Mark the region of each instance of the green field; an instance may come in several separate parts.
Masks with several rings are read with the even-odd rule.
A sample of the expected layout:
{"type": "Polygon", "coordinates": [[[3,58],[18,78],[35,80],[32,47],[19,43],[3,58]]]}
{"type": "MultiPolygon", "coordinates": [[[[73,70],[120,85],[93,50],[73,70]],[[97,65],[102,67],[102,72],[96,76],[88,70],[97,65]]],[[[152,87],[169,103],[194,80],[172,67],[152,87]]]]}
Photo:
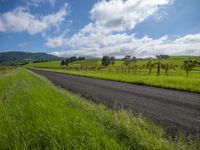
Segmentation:
{"type": "Polygon", "coordinates": [[[129,113],[122,110],[116,111],[110,110],[101,105],[92,104],[80,97],[58,88],[53,85],[46,79],[23,69],[16,69],[6,73],[0,74],[0,148],[3,149],[82,149],[125,149],[150,150],[154,149],[171,150],[176,149],[183,150],[198,149],[198,143],[190,142],[186,143],[183,137],[173,141],[167,138],[165,133],[162,129],[150,122],[140,117],[136,117],[129,113]]]}
{"type": "MultiPolygon", "coordinates": [[[[149,74],[149,69],[145,68],[140,69],[143,65],[147,64],[148,60],[140,59],[130,65],[130,68],[137,64],[138,69],[132,69],[128,70],[128,68],[122,64],[125,62],[121,60],[116,61],[115,65],[105,68],[101,68],[101,59],[92,59],[77,61],[72,63],[67,66],[61,66],[59,61],[55,62],[41,63],[29,64],[28,67],[33,67],[43,69],[47,69],[51,71],[61,72],[71,74],[90,77],[106,79],[119,81],[131,83],[141,84],[159,87],[187,91],[195,92],[200,93],[200,67],[196,67],[189,73],[189,77],[186,76],[186,72],[181,67],[184,61],[189,58],[197,59],[197,61],[200,61],[200,57],[186,57],[188,56],[176,57],[175,56],[168,59],[160,60],[160,63],[166,64],[164,63],[172,64],[176,66],[174,69],[169,69],[167,75],[166,74],[164,69],[161,69],[160,76],[156,75],[157,71],[156,67],[151,68],[153,73],[149,74]],[[123,66],[123,71],[122,69],[123,66]]],[[[156,62],[158,60],[152,60],[152,62],[156,62]]]]}

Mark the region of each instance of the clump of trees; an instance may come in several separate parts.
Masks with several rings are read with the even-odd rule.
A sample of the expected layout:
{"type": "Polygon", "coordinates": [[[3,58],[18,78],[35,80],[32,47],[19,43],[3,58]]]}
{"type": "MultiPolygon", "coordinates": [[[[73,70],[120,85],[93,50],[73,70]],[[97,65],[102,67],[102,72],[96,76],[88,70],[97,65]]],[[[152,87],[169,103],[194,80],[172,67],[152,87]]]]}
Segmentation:
{"type": "Polygon", "coordinates": [[[62,60],[61,63],[61,65],[65,65],[68,66],[70,62],[71,63],[79,60],[85,60],[85,57],[78,57],[72,56],[74,57],[66,58],[66,60],[62,60]]]}
{"type": "Polygon", "coordinates": [[[102,61],[102,65],[106,67],[110,65],[110,64],[114,65],[116,61],[116,59],[113,55],[112,57],[107,56],[103,56],[102,60],[100,61],[102,61]]]}
{"type": "Polygon", "coordinates": [[[183,66],[182,67],[186,72],[187,78],[188,76],[190,71],[191,72],[195,66],[197,62],[196,60],[190,60],[192,59],[188,60],[185,60],[183,66]]]}
{"type": "Polygon", "coordinates": [[[127,66],[131,64],[132,62],[136,62],[136,57],[135,56],[131,58],[131,56],[130,55],[126,55],[123,59],[124,60],[124,64],[127,66]]]}
{"type": "Polygon", "coordinates": [[[164,55],[160,54],[162,55],[157,55],[155,56],[159,59],[166,59],[171,57],[168,55],[164,55]]]}
{"type": "Polygon", "coordinates": [[[131,61],[131,56],[130,55],[126,55],[123,59],[124,60],[124,64],[127,66],[130,65],[132,60],[131,61]]]}

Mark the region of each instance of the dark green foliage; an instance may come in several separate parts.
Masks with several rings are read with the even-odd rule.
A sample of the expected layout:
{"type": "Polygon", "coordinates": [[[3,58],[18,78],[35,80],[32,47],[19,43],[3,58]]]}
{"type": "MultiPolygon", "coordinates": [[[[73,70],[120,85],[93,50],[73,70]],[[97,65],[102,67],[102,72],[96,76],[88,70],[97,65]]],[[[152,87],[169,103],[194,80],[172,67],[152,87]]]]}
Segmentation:
{"type": "Polygon", "coordinates": [[[171,57],[167,55],[166,55],[157,55],[156,57],[159,59],[166,59],[171,57]]]}
{"type": "Polygon", "coordinates": [[[124,60],[125,65],[130,65],[130,64],[132,60],[131,61],[131,56],[130,55],[126,55],[123,60],[124,60]]]}
{"type": "Polygon", "coordinates": [[[132,62],[134,62],[134,64],[137,60],[137,59],[134,55],[132,58],[132,62]]]}
{"type": "Polygon", "coordinates": [[[61,62],[62,67],[64,64],[65,66],[65,61],[63,59],[61,62]]]}
{"type": "Polygon", "coordinates": [[[62,58],[52,55],[44,53],[37,53],[21,52],[3,52],[5,53],[0,53],[0,65],[22,65],[32,62],[41,62],[52,61],[61,60],[62,58]]]}
{"type": "Polygon", "coordinates": [[[78,60],[85,60],[85,57],[79,57],[78,60]]]}
{"type": "Polygon", "coordinates": [[[100,61],[102,61],[102,65],[106,67],[110,65],[110,64],[113,65],[115,64],[116,60],[117,59],[113,56],[111,57],[107,56],[103,56],[102,60],[100,61]]]}
{"type": "MultiPolygon", "coordinates": [[[[66,59],[64,63],[64,65],[68,66],[68,64],[79,60],[85,60],[85,57],[80,57],[78,58],[74,56],[73,57],[67,58],[66,59]]],[[[62,61],[61,64],[62,66],[62,61]]]]}
{"type": "Polygon", "coordinates": [[[186,72],[188,78],[188,76],[189,72],[192,71],[195,66],[195,65],[197,62],[198,61],[194,60],[189,59],[189,60],[184,61],[184,63],[182,67],[186,72]]]}
{"type": "Polygon", "coordinates": [[[102,65],[106,67],[110,64],[110,57],[108,56],[103,56],[102,61],[102,65]]]}
{"type": "Polygon", "coordinates": [[[110,64],[114,65],[116,61],[116,59],[113,55],[111,58],[110,56],[110,64]]]}

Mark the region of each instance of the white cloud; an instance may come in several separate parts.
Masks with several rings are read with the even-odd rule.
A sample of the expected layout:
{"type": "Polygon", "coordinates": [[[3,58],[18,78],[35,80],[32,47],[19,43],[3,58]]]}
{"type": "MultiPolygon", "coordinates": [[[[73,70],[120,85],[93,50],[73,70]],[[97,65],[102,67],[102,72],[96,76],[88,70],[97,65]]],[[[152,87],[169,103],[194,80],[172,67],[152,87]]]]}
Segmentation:
{"type": "Polygon", "coordinates": [[[62,34],[56,37],[52,38],[47,38],[47,43],[46,41],[45,45],[52,48],[65,46],[68,41],[69,40],[64,38],[64,37],[69,31],[69,29],[65,29],[67,30],[64,30],[62,34]]]}
{"type": "Polygon", "coordinates": [[[0,32],[21,32],[25,31],[32,35],[38,33],[44,32],[45,30],[49,28],[56,27],[58,28],[61,23],[65,20],[65,17],[68,13],[68,8],[66,3],[58,12],[49,15],[43,16],[35,16],[31,14],[28,10],[22,7],[18,7],[12,11],[1,14],[0,15],[0,32]]]}
{"type": "Polygon", "coordinates": [[[35,7],[39,7],[43,4],[46,4],[47,3],[51,5],[52,6],[54,6],[56,2],[56,0],[23,0],[28,7],[31,6],[35,7]]]}
{"type": "Polygon", "coordinates": [[[200,33],[196,34],[190,34],[180,38],[175,41],[177,43],[200,43],[200,33]]]}
{"type": "MultiPolygon", "coordinates": [[[[200,55],[200,42],[189,41],[186,43],[179,42],[179,41],[188,37],[188,35],[176,39],[175,41],[170,39],[171,38],[167,36],[163,36],[157,39],[153,39],[147,36],[145,36],[142,38],[136,38],[134,34],[130,35],[126,34],[127,33],[121,34],[111,34],[107,35],[103,34],[94,34],[89,36],[77,35],[70,39],[66,39],[64,38],[60,41],[65,41],[64,44],[72,47],[73,50],[61,51],[56,51],[52,53],[59,56],[71,56],[75,55],[80,56],[84,55],[89,56],[96,56],[101,57],[104,55],[112,55],[118,57],[122,57],[126,55],[130,55],[140,57],[152,57],[159,54],[178,55],[200,55]]],[[[196,37],[199,33],[198,34],[194,34],[193,37],[196,37]]],[[[193,39],[192,36],[191,39],[193,39]]]]}
{"type": "Polygon", "coordinates": [[[111,0],[109,1],[103,0],[96,3],[90,12],[93,21],[87,25],[76,34],[69,38],[65,38],[65,36],[60,36],[53,38],[49,38],[47,41],[47,46],[52,47],[57,47],[66,46],[71,48],[71,50],[61,51],[56,51],[51,53],[60,56],[71,56],[75,55],[79,56],[83,55],[88,56],[96,56],[101,57],[104,55],[113,55],[117,57],[122,57],[125,55],[130,55],[138,57],[151,57],[159,54],[178,55],[200,55],[200,33],[188,35],[181,37],[179,37],[174,40],[166,35],[156,39],[150,38],[149,36],[145,36],[141,38],[137,38],[134,33],[132,34],[127,34],[127,30],[134,29],[135,25],[145,20],[150,16],[155,15],[155,17],[160,17],[158,11],[162,7],[171,4],[172,0],[125,0],[111,0]]]}
{"type": "Polygon", "coordinates": [[[58,36],[54,38],[48,38],[47,42],[46,43],[47,46],[52,48],[59,47],[64,45],[68,42],[67,39],[63,38],[62,34],[61,36],[58,36]]]}
{"type": "Polygon", "coordinates": [[[161,6],[165,6],[169,4],[170,4],[171,0],[125,0],[127,1],[121,0],[113,0],[109,1],[103,0],[95,4],[91,11],[90,10],[91,17],[95,23],[93,24],[95,28],[99,28],[103,29],[107,32],[118,31],[124,31],[132,29],[136,26],[135,25],[143,21],[150,16],[154,14],[158,11],[161,6]]]}

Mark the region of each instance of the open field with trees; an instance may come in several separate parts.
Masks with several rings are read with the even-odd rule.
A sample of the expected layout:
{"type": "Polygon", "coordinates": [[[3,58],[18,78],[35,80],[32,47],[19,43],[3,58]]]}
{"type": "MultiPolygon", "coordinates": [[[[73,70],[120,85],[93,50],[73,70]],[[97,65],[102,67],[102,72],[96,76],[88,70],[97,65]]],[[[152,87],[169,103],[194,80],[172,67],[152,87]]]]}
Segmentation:
{"type": "Polygon", "coordinates": [[[166,137],[165,133],[162,129],[140,117],[136,117],[129,113],[122,110],[116,111],[110,110],[101,105],[98,106],[90,103],[84,99],[80,97],[57,88],[48,81],[42,77],[29,72],[23,69],[17,69],[7,73],[0,75],[0,147],[6,149],[116,149],[167,149],[179,149],[181,150],[198,149],[198,143],[192,142],[186,142],[182,136],[173,141],[166,137]]]}
{"type": "Polygon", "coordinates": [[[113,57],[105,57],[101,59],[94,59],[78,60],[68,64],[69,65],[63,65],[58,61],[53,62],[41,63],[29,64],[28,67],[33,67],[43,69],[77,75],[91,77],[106,79],[119,81],[140,84],[148,85],[165,88],[188,91],[196,92],[200,93],[200,57],[184,56],[173,56],[165,58],[160,58],[160,56],[165,57],[161,55],[156,57],[158,59],[138,59],[134,57],[129,56],[125,56],[124,59],[116,59],[113,57]]]}

